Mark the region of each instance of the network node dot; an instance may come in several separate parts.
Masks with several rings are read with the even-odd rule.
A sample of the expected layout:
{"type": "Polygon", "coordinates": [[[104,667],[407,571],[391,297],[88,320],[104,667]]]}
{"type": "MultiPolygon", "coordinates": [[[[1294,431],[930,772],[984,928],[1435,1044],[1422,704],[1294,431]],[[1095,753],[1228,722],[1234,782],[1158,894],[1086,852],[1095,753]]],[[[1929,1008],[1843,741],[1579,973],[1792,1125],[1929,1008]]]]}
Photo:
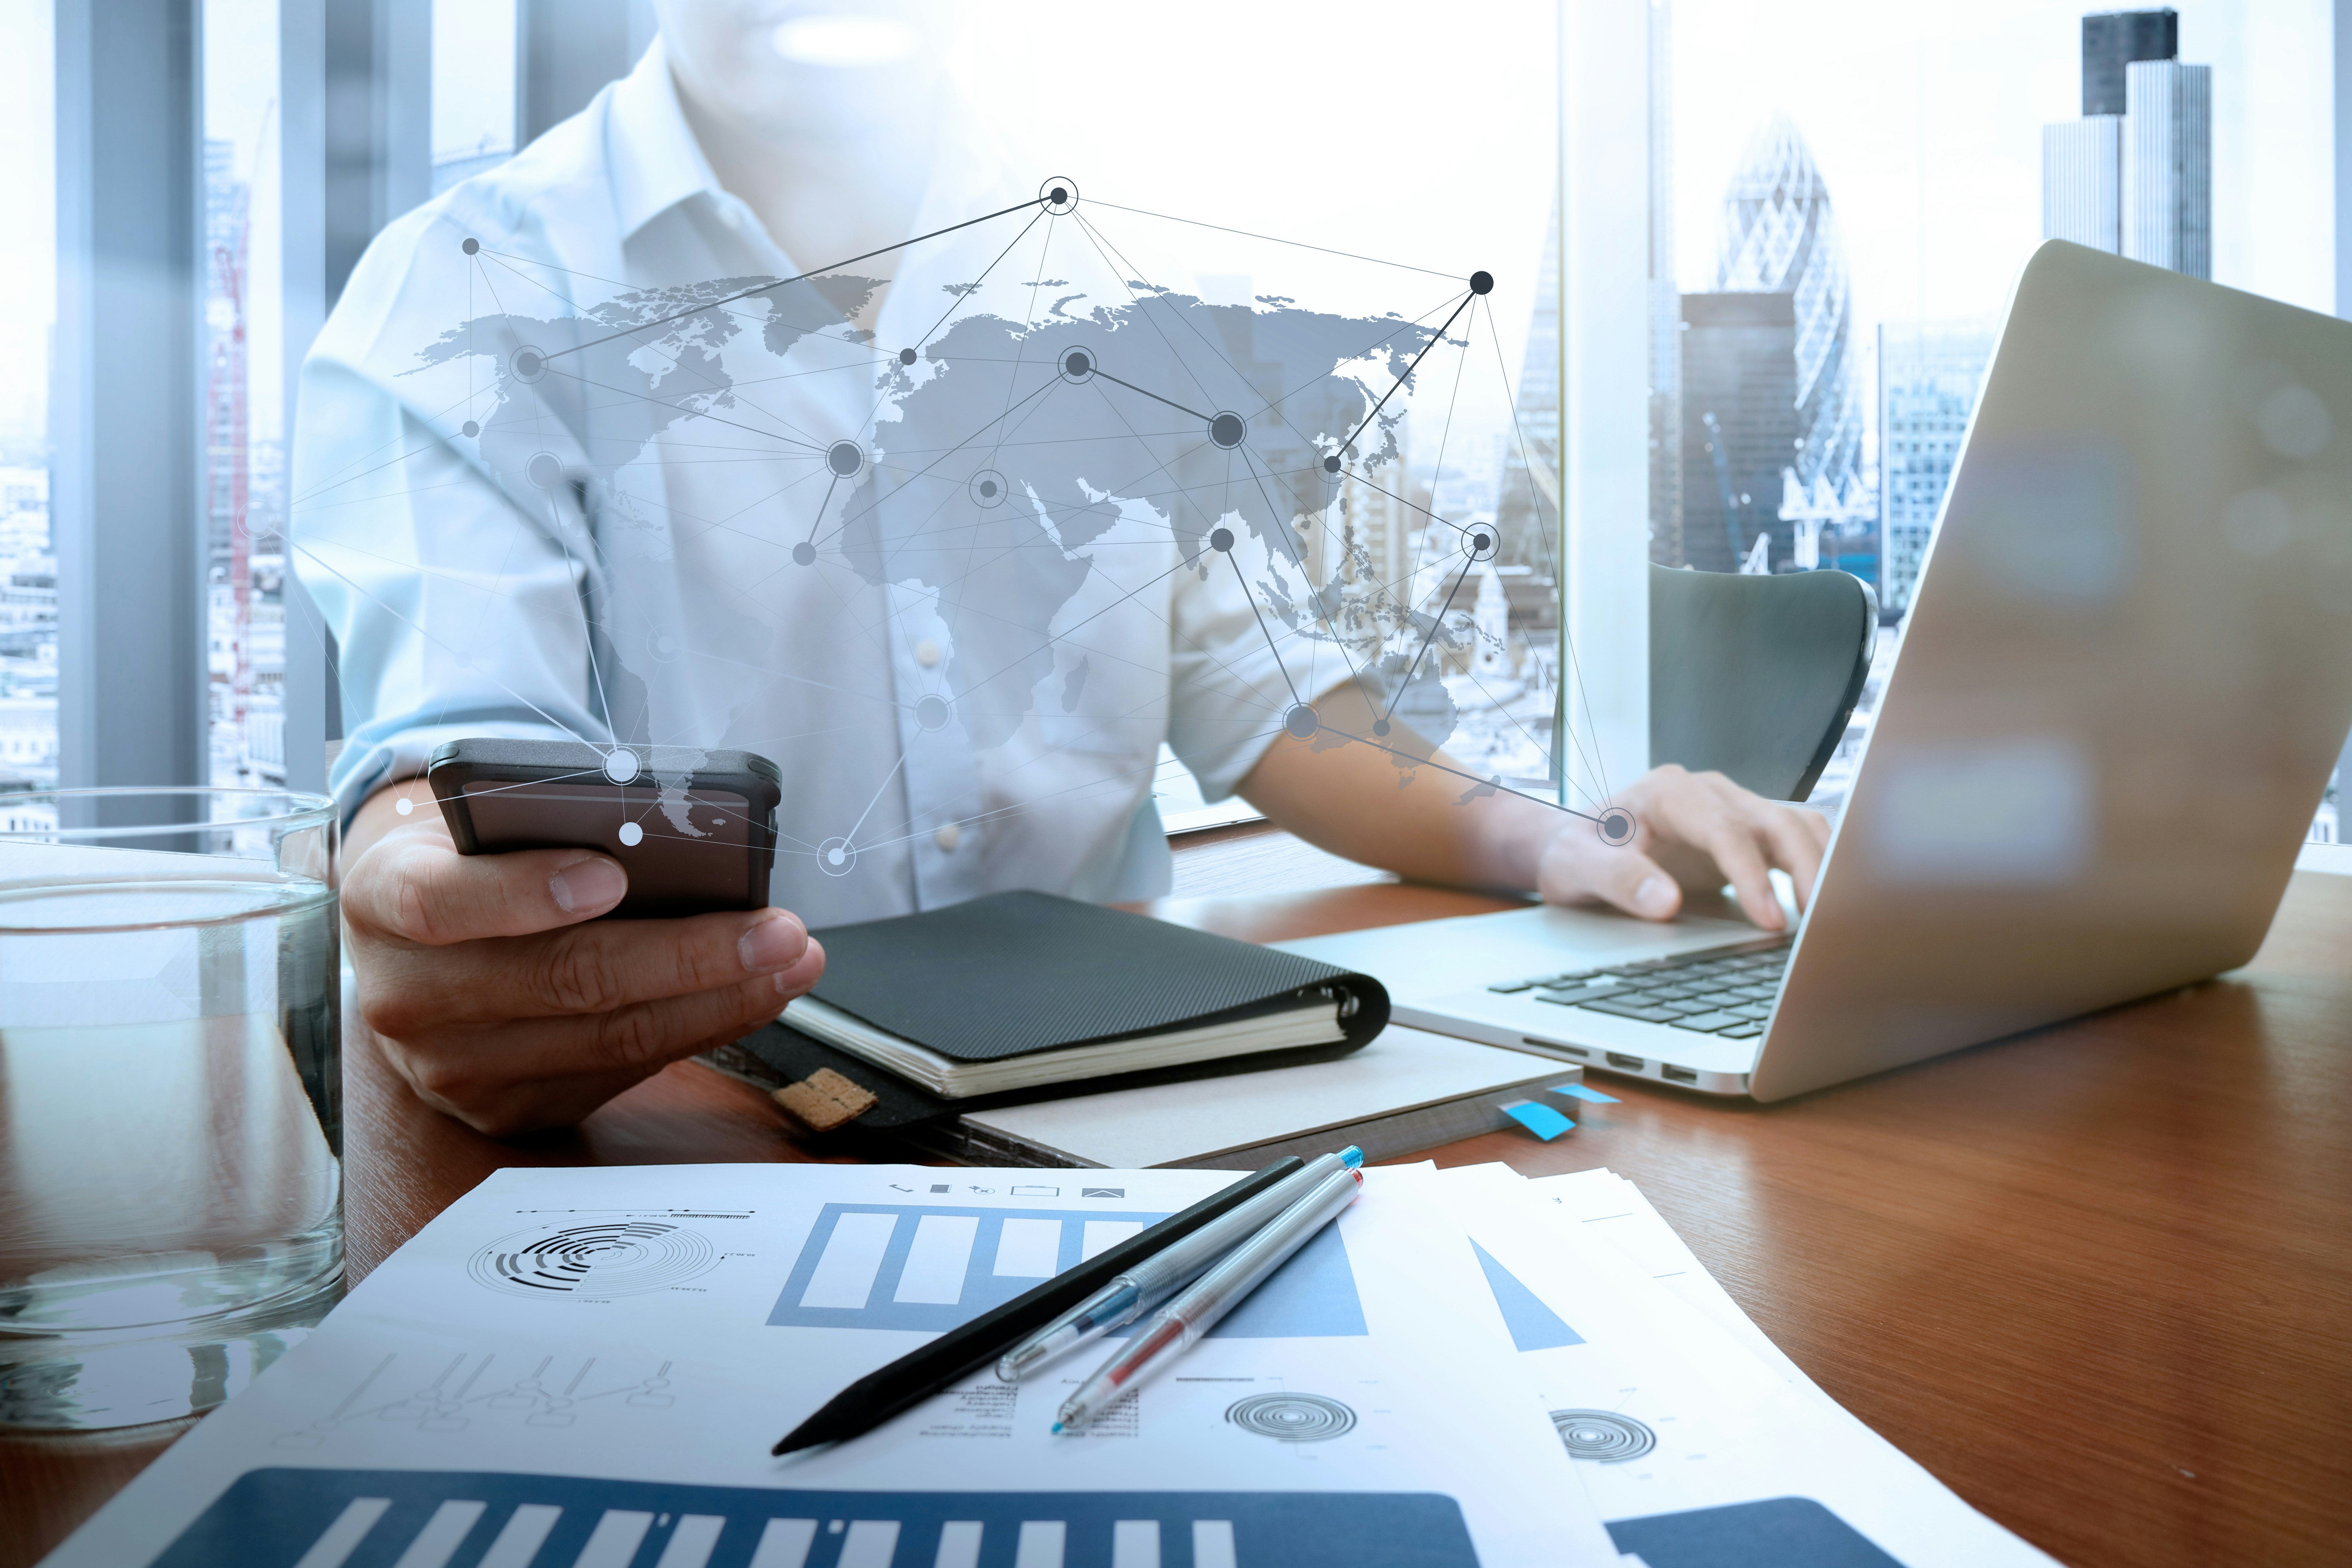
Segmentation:
{"type": "Polygon", "coordinates": [[[1383,718],[1375,721],[1372,729],[1374,735],[1380,737],[1384,737],[1391,733],[1392,726],[1389,720],[1383,718]]]}
{"type": "Polygon", "coordinates": [[[837,877],[846,875],[854,867],[857,852],[847,838],[835,837],[819,845],[816,857],[820,869],[827,875],[837,877]]]}
{"type": "Polygon", "coordinates": [[[1614,847],[1622,847],[1631,842],[1636,831],[1636,822],[1632,813],[1622,806],[1612,806],[1601,813],[1595,823],[1596,830],[1603,842],[1614,847]]]}
{"type": "Polygon", "coordinates": [[[1220,526],[1213,531],[1209,538],[1209,542],[1213,549],[1220,552],[1230,552],[1235,542],[1234,537],[1231,530],[1220,526]]]}
{"type": "Polygon", "coordinates": [[[604,772],[608,780],[617,784],[625,784],[635,778],[639,771],[639,760],[635,751],[626,747],[616,747],[606,755],[604,763],[604,772]]]}
{"type": "Polygon", "coordinates": [[[1208,428],[1209,437],[1213,443],[1223,448],[1231,449],[1241,445],[1246,434],[1246,423],[1239,414],[1221,412],[1211,419],[1208,428]]]}
{"type": "Polygon", "coordinates": [[[1037,200],[1045,211],[1055,216],[1066,216],[1075,210],[1078,201],[1079,192],[1076,182],[1065,176],[1055,176],[1041,184],[1037,191],[1037,200]]]}
{"type": "Polygon", "coordinates": [[[1009,491],[1009,485],[1002,474],[992,469],[982,469],[973,475],[968,482],[968,495],[974,504],[983,509],[994,508],[1003,504],[1009,491]]]}
{"type": "Polygon", "coordinates": [[[526,477],[530,484],[544,490],[553,490],[563,479],[562,463],[552,453],[541,452],[531,457],[526,467],[526,477]]]}
{"type": "Polygon", "coordinates": [[[1319,719],[1315,710],[1309,705],[1299,703],[1287,710],[1284,719],[1284,728],[1292,737],[1302,741],[1310,739],[1319,731],[1319,719]]]}
{"type": "Polygon", "coordinates": [[[395,809],[398,815],[404,816],[412,815],[414,808],[414,804],[409,798],[403,796],[396,799],[395,809]]]}
{"type": "Polygon", "coordinates": [[[1341,467],[1341,460],[1336,454],[1325,458],[1323,464],[1326,472],[1331,474],[1339,474],[1341,467]]]}
{"type": "Polygon", "coordinates": [[[817,552],[813,542],[803,542],[793,546],[792,554],[794,563],[803,566],[812,565],[815,561],[817,552]]]}
{"type": "Polygon", "coordinates": [[[928,695],[919,700],[915,707],[915,716],[919,728],[927,731],[935,731],[945,728],[952,717],[951,705],[937,695],[928,695]]]}
{"type": "Polygon", "coordinates": [[[898,358],[901,365],[911,366],[916,363],[918,358],[917,351],[910,347],[901,349],[898,358]]]}
{"type": "Polygon", "coordinates": [[[546,371],[546,359],[544,354],[534,347],[525,346],[517,350],[510,358],[509,366],[511,373],[518,380],[527,383],[534,383],[542,378],[546,371]]]}
{"type": "Polygon", "coordinates": [[[618,829],[617,837],[622,846],[633,847],[642,842],[644,836],[643,828],[636,822],[625,822],[618,829]]]}
{"type": "Polygon", "coordinates": [[[464,254],[470,256],[478,254],[480,248],[478,239],[472,237],[467,237],[462,242],[461,248],[464,254]]]}
{"type": "Polygon", "coordinates": [[[1082,382],[1091,377],[1096,369],[1096,363],[1092,355],[1085,349],[1071,349],[1066,353],[1061,361],[1061,372],[1066,378],[1075,382],[1082,382]]]}
{"type": "Polygon", "coordinates": [[[1049,194],[1049,200],[1056,204],[1066,202],[1068,195],[1066,189],[1058,185],[1052,188],[1049,194]]]}
{"type": "Polygon", "coordinates": [[[845,478],[855,476],[863,468],[866,458],[864,449],[854,441],[845,439],[836,442],[829,447],[826,456],[827,466],[835,475],[845,478]]]}
{"type": "Polygon", "coordinates": [[[461,435],[469,438],[478,437],[480,432],[480,426],[477,421],[468,419],[460,426],[461,435]]]}
{"type": "Polygon", "coordinates": [[[1481,551],[1487,549],[1491,543],[1490,536],[1483,532],[1473,535],[1472,541],[1473,548],[1481,551]]]}
{"type": "Polygon", "coordinates": [[[1494,279],[1488,271],[1480,270],[1473,273],[1469,281],[1473,294],[1483,295],[1490,293],[1494,286],[1494,279]]]}
{"type": "Polygon", "coordinates": [[[994,498],[998,493],[998,488],[994,480],[982,480],[979,487],[980,491],[983,498],[994,498]]]}

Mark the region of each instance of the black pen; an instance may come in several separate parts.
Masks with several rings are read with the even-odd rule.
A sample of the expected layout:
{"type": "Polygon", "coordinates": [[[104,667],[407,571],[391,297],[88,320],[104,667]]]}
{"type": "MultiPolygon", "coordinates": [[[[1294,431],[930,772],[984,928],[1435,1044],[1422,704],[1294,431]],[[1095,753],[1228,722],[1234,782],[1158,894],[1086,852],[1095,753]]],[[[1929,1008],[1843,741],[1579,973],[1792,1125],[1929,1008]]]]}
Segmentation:
{"type": "Polygon", "coordinates": [[[1017,1342],[1087,1299],[1124,1270],[1303,1169],[1301,1160],[1288,1155],[1013,1300],[976,1318],[849,1385],[772,1447],[774,1455],[856,1436],[989,1364],[1017,1342]]]}

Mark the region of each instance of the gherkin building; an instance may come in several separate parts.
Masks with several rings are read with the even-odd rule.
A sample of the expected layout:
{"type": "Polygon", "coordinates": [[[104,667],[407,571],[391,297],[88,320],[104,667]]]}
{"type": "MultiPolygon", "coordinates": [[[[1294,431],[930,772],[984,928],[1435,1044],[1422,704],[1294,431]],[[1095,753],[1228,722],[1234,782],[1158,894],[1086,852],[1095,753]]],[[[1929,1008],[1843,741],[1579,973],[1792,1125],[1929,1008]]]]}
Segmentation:
{"type": "Polygon", "coordinates": [[[1826,186],[1799,131],[1785,114],[1776,114],[1752,135],[1726,192],[1715,288],[1723,292],[1779,292],[1794,296],[1798,447],[1791,465],[1807,490],[1822,479],[1836,495],[1846,495],[1860,476],[1864,420],[1859,389],[1854,385],[1851,289],[1843,248],[1826,186]]]}

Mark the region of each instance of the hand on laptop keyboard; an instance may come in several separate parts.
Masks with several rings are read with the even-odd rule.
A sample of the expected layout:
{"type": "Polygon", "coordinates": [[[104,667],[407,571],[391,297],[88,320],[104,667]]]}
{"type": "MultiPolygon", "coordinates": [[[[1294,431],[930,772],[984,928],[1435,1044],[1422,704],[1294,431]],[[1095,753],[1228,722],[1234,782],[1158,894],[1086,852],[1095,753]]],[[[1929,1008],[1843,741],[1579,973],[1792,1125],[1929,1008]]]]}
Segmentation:
{"type": "Polygon", "coordinates": [[[1792,947],[1788,938],[1658,959],[1507,982],[1488,986],[1489,991],[1508,994],[1532,994],[1535,1000],[1738,1039],[1752,1038],[1762,1033],[1792,947]]]}
{"type": "Polygon", "coordinates": [[[1603,902],[1646,919],[1669,920],[1679,910],[1685,891],[1706,891],[1731,883],[1742,911],[1762,930],[1780,931],[1787,922],[1768,875],[1775,867],[1787,872],[1795,885],[1800,909],[1808,904],[1830,835],[1827,820],[1815,812],[1761,798],[1716,773],[1694,773],[1671,764],[1653,770],[1614,795],[1610,803],[1630,809],[1637,826],[1631,843],[1614,847],[1601,839],[1589,822],[1573,819],[1552,834],[1538,859],[1538,889],[1548,902],[1603,902]]]}

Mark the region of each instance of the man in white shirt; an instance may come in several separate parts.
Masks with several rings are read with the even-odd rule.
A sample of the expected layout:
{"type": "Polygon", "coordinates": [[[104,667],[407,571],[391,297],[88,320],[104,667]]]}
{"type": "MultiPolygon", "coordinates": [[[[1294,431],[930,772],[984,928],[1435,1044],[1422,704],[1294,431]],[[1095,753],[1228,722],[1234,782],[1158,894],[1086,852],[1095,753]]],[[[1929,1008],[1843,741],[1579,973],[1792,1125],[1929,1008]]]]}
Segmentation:
{"type": "MultiPolygon", "coordinates": [[[[303,373],[294,477],[296,565],[338,636],[349,738],[331,781],[350,816],[343,902],[364,1016],[419,1093],[482,1129],[503,1132],[572,1121],[669,1061],[750,1031],[817,981],[824,957],[805,930],[1028,887],[1109,902],[1165,891],[1169,856],[1150,787],[1165,739],[1215,800],[1238,791],[1279,825],[1334,852],[1423,879],[1529,889],[1666,919],[1686,889],[1733,884],[1751,919],[1779,928],[1770,867],[1810,890],[1827,831],[1820,816],[1762,801],[1719,777],[1659,769],[1619,793],[1638,826],[1633,843],[1612,847],[1580,816],[1476,784],[1391,719],[1419,667],[1364,675],[1334,639],[1276,635],[1289,517],[1272,494],[1318,484],[1340,436],[1315,430],[1316,461],[1275,469],[1289,414],[1270,404],[1166,458],[1153,495],[1111,494],[1091,477],[1027,479],[1041,431],[1080,441],[1063,415],[1033,423],[1032,401],[1113,372],[1088,360],[992,369],[986,288],[1025,289],[1001,317],[1087,331],[1019,262],[993,270],[1021,236],[1055,260],[1102,237],[1084,226],[1052,251],[1068,202],[1013,190],[950,115],[921,51],[886,83],[853,68],[793,64],[757,5],[663,5],[662,35],[632,75],[517,157],[389,226],[362,260],[303,373]],[[436,743],[478,733],[761,752],[784,773],[774,909],[664,921],[593,921],[627,887],[619,848],[458,857],[417,777],[436,743]],[[928,447],[911,412],[923,394],[993,393],[1007,390],[971,438],[928,447]]],[[[1124,380],[1063,401],[1154,447],[1136,418],[1184,424],[1182,400],[1124,380]]],[[[1125,282],[1123,322],[1160,329],[1171,304],[1125,282]]]]}

